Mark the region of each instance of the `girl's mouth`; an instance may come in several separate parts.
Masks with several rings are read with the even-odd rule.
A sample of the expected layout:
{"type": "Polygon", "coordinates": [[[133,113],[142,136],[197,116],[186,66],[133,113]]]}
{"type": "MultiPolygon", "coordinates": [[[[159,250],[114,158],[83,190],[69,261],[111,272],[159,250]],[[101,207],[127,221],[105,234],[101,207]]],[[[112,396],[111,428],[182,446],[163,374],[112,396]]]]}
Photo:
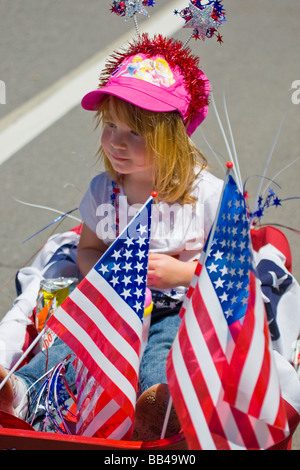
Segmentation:
{"type": "Polygon", "coordinates": [[[129,160],[125,157],[121,157],[117,155],[113,154],[112,153],[112,158],[117,161],[122,161],[129,160]]]}

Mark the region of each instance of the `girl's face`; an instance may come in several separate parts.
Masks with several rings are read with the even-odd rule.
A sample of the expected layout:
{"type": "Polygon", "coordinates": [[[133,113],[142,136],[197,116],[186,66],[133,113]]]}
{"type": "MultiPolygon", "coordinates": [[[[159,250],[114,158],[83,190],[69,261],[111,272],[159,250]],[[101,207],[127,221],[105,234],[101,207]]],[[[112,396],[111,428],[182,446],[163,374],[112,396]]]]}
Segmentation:
{"type": "Polygon", "coordinates": [[[125,123],[118,119],[111,106],[110,107],[108,115],[104,117],[104,127],[101,139],[101,144],[104,151],[115,171],[123,175],[130,174],[138,174],[141,178],[143,173],[152,177],[152,163],[153,159],[149,155],[147,151],[146,138],[132,129],[125,123]]]}

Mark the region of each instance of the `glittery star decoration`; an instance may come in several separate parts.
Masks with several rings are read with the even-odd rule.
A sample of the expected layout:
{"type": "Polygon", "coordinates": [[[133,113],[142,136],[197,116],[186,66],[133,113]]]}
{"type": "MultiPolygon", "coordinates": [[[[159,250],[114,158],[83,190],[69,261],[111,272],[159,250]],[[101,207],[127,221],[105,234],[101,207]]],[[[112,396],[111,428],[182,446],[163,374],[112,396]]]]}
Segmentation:
{"type": "Polygon", "coordinates": [[[142,0],[125,0],[126,7],[125,20],[126,21],[130,18],[131,18],[137,13],[138,13],[147,17],[149,17],[150,16],[144,7],[143,4],[142,0]]]}
{"type": "Polygon", "coordinates": [[[128,0],[118,1],[114,0],[112,4],[111,11],[119,16],[125,16],[125,21],[128,21],[128,19],[133,17],[137,13],[148,17],[150,16],[146,10],[144,6],[150,6],[154,7],[155,3],[155,0],[128,0]]]}
{"type": "Polygon", "coordinates": [[[215,35],[220,44],[223,42],[222,37],[219,33],[217,34],[217,30],[225,20],[225,11],[221,3],[223,0],[190,0],[189,6],[180,11],[176,10],[173,12],[177,15],[180,15],[186,22],[183,28],[193,28],[193,32],[187,43],[192,36],[195,39],[202,39],[203,41],[207,38],[210,38],[215,35]]]}
{"type": "Polygon", "coordinates": [[[212,17],[213,11],[214,10],[212,5],[208,5],[205,9],[201,10],[196,7],[190,2],[189,8],[192,18],[185,24],[184,28],[192,28],[197,31],[198,36],[204,41],[206,37],[207,30],[212,27],[214,27],[215,21],[212,17]]]}

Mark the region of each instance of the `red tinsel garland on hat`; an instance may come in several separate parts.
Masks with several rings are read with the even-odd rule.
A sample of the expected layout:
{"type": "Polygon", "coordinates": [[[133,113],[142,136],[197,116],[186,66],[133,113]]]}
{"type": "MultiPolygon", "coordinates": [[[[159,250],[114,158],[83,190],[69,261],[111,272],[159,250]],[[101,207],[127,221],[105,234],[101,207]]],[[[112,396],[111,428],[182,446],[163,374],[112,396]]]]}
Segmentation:
{"type": "Polygon", "coordinates": [[[115,52],[110,56],[100,77],[99,88],[105,86],[113,72],[118,68],[125,58],[141,53],[150,57],[159,56],[163,56],[172,68],[178,67],[184,77],[186,88],[190,95],[191,99],[187,114],[187,122],[199,113],[199,110],[208,105],[208,99],[205,92],[205,84],[203,80],[199,78],[199,64],[200,58],[192,54],[191,50],[183,45],[181,41],[159,35],[150,38],[145,32],[142,36],[128,43],[126,49],[121,49],[115,52]]]}

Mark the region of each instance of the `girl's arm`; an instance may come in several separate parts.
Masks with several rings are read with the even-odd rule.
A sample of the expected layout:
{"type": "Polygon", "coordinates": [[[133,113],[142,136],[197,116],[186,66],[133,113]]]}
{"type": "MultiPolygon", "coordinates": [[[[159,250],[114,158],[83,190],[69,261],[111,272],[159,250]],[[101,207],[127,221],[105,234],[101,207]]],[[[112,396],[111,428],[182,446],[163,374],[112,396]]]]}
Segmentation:
{"type": "Polygon", "coordinates": [[[194,274],[197,263],[196,261],[188,262],[181,261],[168,255],[156,253],[149,253],[148,272],[148,277],[147,281],[150,286],[162,289],[167,289],[174,288],[178,286],[182,286],[189,287],[191,281],[194,274]]]}
{"type": "Polygon", "coordinates": [[[107,245],[100,239],[97,236],[86,224],[83,224],[80,240],[78,245],[77,254],[77,262],[80,272],[84,277],[96,263],[107,249],[107,245]]]}

